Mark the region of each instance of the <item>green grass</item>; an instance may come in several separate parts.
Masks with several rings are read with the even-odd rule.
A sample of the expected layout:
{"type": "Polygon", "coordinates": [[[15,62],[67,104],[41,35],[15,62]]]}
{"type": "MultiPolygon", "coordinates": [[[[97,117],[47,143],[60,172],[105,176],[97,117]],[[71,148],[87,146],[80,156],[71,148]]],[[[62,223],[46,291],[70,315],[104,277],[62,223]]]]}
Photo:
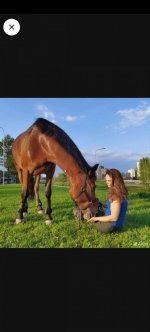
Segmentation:
{"type": "MultiPolygon", "coordinates": [[[[69,195],[69,188],[52,186],[52,201],[53,217],[56,222],[51,225],[45,226],[45,215],[38,216],[34,201],[29,201],[29,206],[28,213],[25,218],[25,223],[20,225],[15,225],[14,223],[17,216],[17,211],[20,204],[20,185],[14,185],[0,185],[0,247],[3,248],[86,248],[150,248],[150,189],[149,191],[140,186],[132,186],[128,187],[129,193],[129,205],[124,226],[121,233],[103,234],[96,230],[92,224],[82,221],[78,229],[78,224],[74,219],[72,211],[74,205],[69,195]]],[[[106,185],[103,183],[97,182],[96,196],[102,201],[106,201],[106,185]]],[[[45,208],[45,200],[44,191],[45,187],[42,183],[40,187],[40,197],[43,203],[43,208],[45,208]]]]}

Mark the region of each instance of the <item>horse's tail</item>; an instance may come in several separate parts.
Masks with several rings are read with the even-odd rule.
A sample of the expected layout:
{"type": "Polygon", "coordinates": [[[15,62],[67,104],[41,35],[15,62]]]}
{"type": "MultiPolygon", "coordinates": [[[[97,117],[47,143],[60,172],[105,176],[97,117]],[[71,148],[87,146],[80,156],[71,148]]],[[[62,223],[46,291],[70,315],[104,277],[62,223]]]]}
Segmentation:
{"type": "Polygon", "coordinates": [[[35,196],[34,190],[34,186],[35,182],[33,175],[29,175],[28,184],[28,191],[29,193],[28,198],[31,200],[33,200],[35,196]]]}

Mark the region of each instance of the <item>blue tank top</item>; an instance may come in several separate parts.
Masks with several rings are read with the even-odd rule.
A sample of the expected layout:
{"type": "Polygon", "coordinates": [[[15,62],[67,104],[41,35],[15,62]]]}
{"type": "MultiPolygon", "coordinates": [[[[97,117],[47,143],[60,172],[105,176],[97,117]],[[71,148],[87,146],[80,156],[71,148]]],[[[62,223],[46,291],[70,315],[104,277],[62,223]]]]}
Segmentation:
{"type": "MultiPolygon", "coordinates": [[[[128,207],[128,202],[127,200],[123,200],[121,204],[121,207],[119,216],[117,221],[112,222],[113,225],[117,227],[121,227],[124,224],[126,212],[128,207]]],[[[111,215],[110,205],[110,201],[108,199],[106,202],[107,207],[105,213],[106,216],[111,215]]]]}

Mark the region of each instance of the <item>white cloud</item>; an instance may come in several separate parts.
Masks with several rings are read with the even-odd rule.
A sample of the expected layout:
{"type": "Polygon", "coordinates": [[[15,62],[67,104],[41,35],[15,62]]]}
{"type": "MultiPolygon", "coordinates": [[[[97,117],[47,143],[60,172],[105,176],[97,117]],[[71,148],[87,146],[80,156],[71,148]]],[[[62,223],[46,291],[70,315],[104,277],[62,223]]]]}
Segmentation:
{"type": "Polygon", "coordinates": [[[38,111],[41,115],[42,116],[46,119],[49,119],[51,122],[56,123],[55,115],[52,111],[51,112],[45,104],[39,104],[38,106],[37,104],[37,109],[38,111]]]}
{"type": "Polygon", "coordinates": [[[64,119],[66,120],[64,121],[71,122],[72,122],[76,120],[78,118],[75,116],[67,115],[64,119]]]}
{"type": "Polygon", "coordinates": [[[135,108],[132,108],[120,110],[116,112],[116,115],[121,117],[122,118],[119,123],[115,125],[115,128],[118,129],[125,129],[131,126],[135,126],[133,127],[139,126],[145,124],[149,119],[150,121],[150,104],[146,103],[148,102],[143,102],[143,103],[135,108]]]}
{"type": "Polygon", "coordinates": [[[95,157],[95,151],[87,152],[88,151],[83,151],[81,152],[83,155],[85,159],[89,164],[89,165],[93,165],[97,163],[101,164],[102,165],[107,168],[117,168],[124,171],[125,170],[134,167],[136,167],[136,162],[140,160],[141,158],[148,157],[150,156],[150,151],[146,151],[140,154],[141,153],[125,152],[106,150],[105,151],[101,151],[101,153],[95,157]]]}
{"type": "Polygon", "coordinates": [[[62,118],[64,119],[64,120],[68,122],[73,122],[79,119],[83,119],[87,117],[84,115],[76,116],[68,115],[62,118]]]}

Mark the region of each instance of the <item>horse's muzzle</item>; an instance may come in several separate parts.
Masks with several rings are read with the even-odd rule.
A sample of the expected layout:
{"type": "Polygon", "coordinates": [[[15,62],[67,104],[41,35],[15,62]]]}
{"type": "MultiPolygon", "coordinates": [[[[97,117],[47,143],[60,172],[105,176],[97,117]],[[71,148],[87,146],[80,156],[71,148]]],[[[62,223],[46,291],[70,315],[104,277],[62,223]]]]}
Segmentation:
{"type": "Polygon", "coordinates": [[[75,208],[74,206],[73,212],[74,216],[77,221],[80,221],[84,219],[84,220],[88,220],[92,217],[99,216],[103,216],[105,214],[103,208],[103,207],[99,200],[97,199],[96,199],[94,204],[88,207],[85,211],[80,209],[76,206],[75,208]]]}
{"type": "Polygon", "coordinates": [[[88,208],[86,213],[84,215],[83,213],[83,218],[86,220],[88,220],[93,217],[104,216],[105,214],[103,207],[101,203],[99,203],[98,207],[90,206],[92,207],[88,208]]]}
{"type": "Polygon", "coordinates": [[[83,218],[86,220],[88,220],[92,217],[96,216],[97,211],[96,213],[97,209],[95,211],[95,208],[91,206],[91,207],[87,209],[87,211],[83,214],[83,218]]]}

